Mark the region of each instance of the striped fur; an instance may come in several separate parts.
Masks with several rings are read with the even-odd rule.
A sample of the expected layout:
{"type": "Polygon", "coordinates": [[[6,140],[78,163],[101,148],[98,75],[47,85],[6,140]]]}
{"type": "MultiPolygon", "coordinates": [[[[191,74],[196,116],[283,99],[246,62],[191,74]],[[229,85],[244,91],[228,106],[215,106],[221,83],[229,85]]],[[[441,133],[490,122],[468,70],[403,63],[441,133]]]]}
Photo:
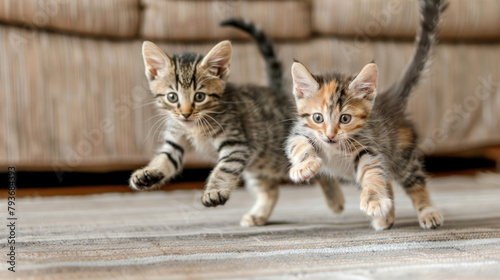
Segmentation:
{"type": "MultiPolygon", "coordinates": [[[[215,46],[207,55],[185,53],[169,57],[153,43],[145,42],[143,48],[146,71],[151,90],[155,97],[165,125],[164,136],[165,141],[156,155],[147,166],[136,171],[132,175],[129,182],[132,189],[141,190],[159,187],[181,171],[184,152],[191,150],[214,162],[215,166],[207,181],[201,201],[207,207],[223,206],[229,198],[231,192],[243,178],[246,186],[256,194],[257,200],[253,208],[240,220],[243,226],[264,225],[272,212],[278,197],[278,183],[287,177],[289,165],[283,149],[289,129],[295,119],[295,113],[289,109],[293,104],[292,96],[276,89],[280,83],[275,83],[275,88],[271,88],[248,85],[240,86],[227,83],[232,47],[227,40],[215,46]]],[[[320,182],[330,208],[337,213],[342,212],[344,200],[338,185],[325,178],[320,182]]],[[[273,54],[272,48],[269,44],[267,54],[273,54]]],[[[258,37],[266,39],[262,33],[258,37]]]]}
{"type": "Polygon", "coordinates": [[[221,23],[222,26],[233,26],[242,30],[246,32],[251,35],[258,45],[259,49],[265,60],[267,68],[269,86],[277,90],[282,90],[282,65],[280,60],[276,57],[272,43],[269,37],[266,36],[261,29],[257,27],[251,22],[246,20],[240,19],[229,19],[222,22],[221,23]]]}
{"type": "Polygon", "coordinates": [[[394,212],[392,182],[396,181],[404,188],[411,199],[419,216],[419,221],[422,228],[436,228],[444,222],[442,216],[432,204],[425,185],[426,176],[422,166],[422,156],[417,147],[417,136],[412,124],[405,114],[405,109],[409,94],[418,81],[428,59],[431,48],[435,41],[438,23],[445,4],[443,0],[420,0],[422,13],[420,34],[417,38],[414,56],[402,79],[391,89],[378,95],[377,91],[378,79],[378,68],[374,63],[367,64],[358,75],[353,76],[338,74],[312,75],[305,66],[297,62],[292,67],[295,100],[299,118],[288,139],[286,152],[291,163],[290,176],[293,181],[308,180],[318,174],[331,177],[351,180],[361,187],[361,195],[360,208],[367,214],[374,217],[372,225],[377,230],[390,228],[394,222],[394,212]]]}
{"type": "Polygon", "coordinates": [[[443,0],[437,1],[419,1],[421,10],[421,29],[420,34],[417,38],[415,45],[414,53],[410,62],[401,80],[395,85],[394,89],[389,91],[388,97],[392,101],[394,108],[405,109],[408,102],[408,99],[414,87],[417,85],[429,59],[432,46],[436,43],[437,37],[436,37],[440,16],[447,6],[447,3],[443,0]],[[399,104],[404,104],[404,106],[399,106],[399,104]]]}

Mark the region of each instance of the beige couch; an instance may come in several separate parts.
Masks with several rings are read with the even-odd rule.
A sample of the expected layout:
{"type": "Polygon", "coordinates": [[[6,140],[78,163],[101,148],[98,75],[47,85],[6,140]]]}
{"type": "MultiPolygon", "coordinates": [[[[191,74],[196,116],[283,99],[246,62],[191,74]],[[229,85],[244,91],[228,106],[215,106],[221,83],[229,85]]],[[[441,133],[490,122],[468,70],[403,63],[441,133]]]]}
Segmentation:
{"type": "MultiPolygon", "coordinates": [[[[232,17],[246,17],[257,23],[275,39],[277,51],[284,63],[287,86],[290,82],[289,68],[293,58],[303,61],[312,71],[340,70],[354,73],[374,58],[380,68],[380,85],[382,90],[398,79],[412,53],[412,43],[419,17],[416,1],[400,0],[277,0],[271,1],[137,0],[2,0],[0,8],[0,168],[15,164],[19,170],[112,170],[133,168],[145,163],[151,155],[159,136],[158,118],[153,110],[144,74],[140,48],[143,40],[154,40],[169,54],[188,50],[205,53],[219,40],[232,39],[235,44],[230,81],[265,84],[264,64],[253,42],[238,30],[218,27],[220,20],[232,17]]],[[[409,112],[415,120],[422,137],[422,146],[427,154],[457,153],[468,149],[500,144],[500,0],[449,0],[450,6],[444,16],[441,33],[441,43],[435,50],[435,55],[427,76],[412,98],[409,112]]],[[[186,164],[193,167],[201,164],[192,154],[186,164]]]]}

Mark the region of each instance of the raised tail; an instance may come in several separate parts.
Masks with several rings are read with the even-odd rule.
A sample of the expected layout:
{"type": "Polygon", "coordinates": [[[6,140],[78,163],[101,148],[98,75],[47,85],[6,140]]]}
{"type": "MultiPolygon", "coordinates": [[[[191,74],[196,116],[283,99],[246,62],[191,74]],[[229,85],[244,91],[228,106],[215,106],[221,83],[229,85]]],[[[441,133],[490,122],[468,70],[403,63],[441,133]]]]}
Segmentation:
{"type": "Polygon", "coordinates": [[[438,31],[438,26],[441,18],[441,14],[447,6],[446,0],[419,0],[421,12],[421,17],[420,21],[421,25],[420,30],[415,43],[415,47],[412,59],[404,73],[402,79],[392,88],[390,97],[391,101],[394,101],[401,105],[405,109],[409,97],[413,89],[418,82],[424,71],[430,56],[430,51],[432,47],[436,42],[436,35],[438,31]]]}
{"type": "Polygon", "coordinates": [[[259,49],[265,60],[267,69],[268,78],[269,86],[278,90],[281,90],[283,81],[282,78],[282,64],[276,56],[274,50],[271,40],[261,29],[257,27],[251,22],[246,20],[240,19],[229,19],[221,22],[221,26],[228,26],[228,25],[236,27],[246,32],[251,35],[253,39],[257,42],[259,49]]]}

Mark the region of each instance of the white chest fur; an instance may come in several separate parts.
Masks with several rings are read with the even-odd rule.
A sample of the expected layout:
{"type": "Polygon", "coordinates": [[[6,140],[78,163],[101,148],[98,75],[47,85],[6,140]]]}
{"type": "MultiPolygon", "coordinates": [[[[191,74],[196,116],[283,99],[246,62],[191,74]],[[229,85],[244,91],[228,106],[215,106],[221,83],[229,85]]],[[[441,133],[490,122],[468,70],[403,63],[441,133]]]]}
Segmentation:
{"type": "Polygon", "coordinates": [[[206,137],[202,131],[200,134],[199,128],[194,127],[186,130],[186,138],[188,139],[197,155],[198,155],[204,159],[214,163],[217,162],[218,156],[217,150],[214,146],[214,141],[212,138],[206,137]]]}
{"type": "Polygon", "coordinates": [[[333,177],[341,177],[354,179],[354,162],[352,156],[348,156],[342,155],[337,151],[325,151],[320,155],[323,161],[323,165],[319,172],[327,174],[333,177]]]}

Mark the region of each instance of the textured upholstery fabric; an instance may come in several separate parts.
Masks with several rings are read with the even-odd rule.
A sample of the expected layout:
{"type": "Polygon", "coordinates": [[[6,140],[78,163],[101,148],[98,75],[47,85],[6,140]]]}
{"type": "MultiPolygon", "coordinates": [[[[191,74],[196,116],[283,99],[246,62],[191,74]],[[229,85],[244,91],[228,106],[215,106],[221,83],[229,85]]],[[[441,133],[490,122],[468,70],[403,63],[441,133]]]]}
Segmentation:
{"type": "MultiPolygon", "coordinates": [[[[393,229],[377,233],[369,227],[369,219],[359,209],[359,191],[353,186],[343,187],[346,200],[344,213],[336,215],[329,210],[318,186],[281,187],[280,197],[268,226],[244,228],[238,226],[239,219],[253,205],[251,194],[241,189],[234,190],[225,207],[206,208],[199,203],[200,190],[166,192],[120,193],[80,196],[18,198],[22,218],[16,243],[17,268],[16,279],[236,279],[382,279],[386,280],[439,279],[497,279],[500,274],[500,207],[498,200],[500,189],[498,174],[488,182],[484,178],[450,177],[430,180],[429,187],[434,201],[445,216],[444,226],[436,230],[423,230],[419,228],[415,212],[401,188],[395,188],[396,221],[393,229]]],[[[7,270],[8,262],[0,262],[0,278],[9,279],[14,274],[7,270]]],[[[3,247],[8,245],[5,237],[0,243],[3,247]]]]}
{"type": "MultiPolygon", "coordinates": [[[[97,164],[101,163],[108,164],[118,160],[133,162],[137,161],[138,155],[143,154],[142,159],[153,146],[142,137],[136,140],[133,135],[146,135],[148,128],[144,120],[150,117],[149,111],[140,109],[149,99],[134,102],[132,92],[143,85],[143,64],[140,55],[140,41],[126,43],[86,39],[70,36],[41,32],[14,46],[7,40],[1,40],[0,60],[1,78],[0,88],[2,103],[2,135],[7,135],[8,139],[0,138],[3,143],[0,154],[4,165],[8,163],[23,166],[43,166],[49,170],[63,158],[65,167],[71,169],[71,165],[84,166],[88,163],[97,164]],[[113,128],[106,129],[109,123],[113,128]]],[[[0,26],[0,37],[23,36],[25,31],[21,28],[0,26]]]]}
{"type": "MultiPolygon", "coordinates": [[[[418,24],[419,14],[417,1],[397,0],[313,0],[312,24],[314,31],[323,34],[350,36],[356,36],[361,39],[383,37],[402,37],[409,38],[414,36],[418,24]]],[[[448,8],[443,15],[443,21],[439,35],[441,39],[460,40],[497,40],[500,36],[500,2],[496,0],[450,0],[448,8]]]]}
{"type": "MultiPolygon", "coordinates": [[[[0,98],[2,102],[0,134],[0,165],[14,164],[35,169],[67,168],[74,170],[103,166],[110,168],[124,168],[145,162],[150,156],[160,135],[158,131],[161,121],[152,108],[150,95],[143,72],[143,63],[140,54],[141,40],[115,42],[40,32],[25,43],[13,46],[8,40],[0,41],[0,98]]],[[[437,49],[430,72],[412,98],[409,110],[422,137],[423,148],[429,153],[459,151],[463,149],[500,142],[498,110],[500,106],[500,56],[496,55],[500,44],[440,44],[437,49]]],[[[277,52],[284,63],[284,69],[290,69],[293,57],[304,62],[312,72],[338,70],[355,73],[374,58],[377,62],[380,70],[380,91],[389,87],[399,77],[412,53],[412,43],[374,41],[362,47],[354,45],[351,39],[331,39],[321,38],[302,43],[277,43],[277,52]]],[[[265,66],[253,42],[234,43],[230,81],[241,83],[250,82],[264,85],[266,81],[265,66]]],[[[212,43],[197,44],[161,43],[161,47],[170,54],[188,50],[205,53],[213,47],[212,43]]],[[[13,34],[23,35],[22,28],[0,26],[0,37],[7,38],[13,34]]],[[[284,71],[288,89],[291,81],[289,71],[284,71]]]]}
{"type": "Polygon", "coordinates": [[[19,24],[32,31],[39,29],[53,29],[71,33],[84,34],[96,36],[121,37],[131,37],[136,36],[138,29],[140,12],[139,11],[139,0],[42,0],[2,0],[0,3],[0,21],[19,24]]]}
{"type": "Polygon", "coordinates": [[[222,20],[237,17],[243,17],[257,23],[271,36],[275,38],[288,39],[307,38],[310,34],[310,6],[308,1],[297,0],[263,1],[214,1],[194,0],[190,1],[178,0],[161,1],[153,0],[142,0],[144,6],[143,15],[143,22],[140,33],[143,38],[165,40],[178,40],[182,41],[222,39],[248,38],[247,35],[232,28],[222,28],[218,26],[222,20]]]}

